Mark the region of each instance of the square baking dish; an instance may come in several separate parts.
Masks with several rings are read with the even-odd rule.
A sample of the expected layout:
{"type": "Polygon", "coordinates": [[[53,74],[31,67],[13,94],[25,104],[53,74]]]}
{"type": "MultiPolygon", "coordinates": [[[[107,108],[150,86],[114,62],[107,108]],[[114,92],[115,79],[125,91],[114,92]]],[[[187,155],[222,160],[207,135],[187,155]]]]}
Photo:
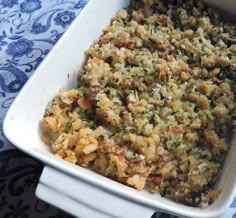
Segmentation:
{"type": "Polygon", "coordinates": [[[111,217],[134,218],[140,218],[151,217],[154,212],[161,211],[180,216],[195,218],[213,218],[218,217],[224,213],[229,206],[234,196],[236,184],[236,175],[235,171],[236,161],[234,154],[236,153],[235,138],[232,146],[227,158],[219,181],[215,186],[222,191],[219,198],[211,205],[207,208],[196,208],[177,203],[162,197],[158,194],[150,194],[147,190],[139,191],[109,179],[76,165],[71,164],[53,155],[50,151],[48,146],[44,144],[40,138],[41,133],[40,126],[40,121],[44,114],[45,109],[47,105],[58,92],[63,87],[71,88],[77,86],[77,74],[86,59],[84,51],[92,44],[93,40],[98,38],[102,33],[102,29],[106,26],[110,24],[111,19],[119,9],[125,7],[129,4],[129,0],[90,0],[86,7],[71,25],[23,88],[11,106],[4,120],[3,127],[4,133],[8,140],[21,150],[46,164],[45,165],[36,193],[38,197],[76,216],[88,218],[93,217],[100,218],[111,217]]]}

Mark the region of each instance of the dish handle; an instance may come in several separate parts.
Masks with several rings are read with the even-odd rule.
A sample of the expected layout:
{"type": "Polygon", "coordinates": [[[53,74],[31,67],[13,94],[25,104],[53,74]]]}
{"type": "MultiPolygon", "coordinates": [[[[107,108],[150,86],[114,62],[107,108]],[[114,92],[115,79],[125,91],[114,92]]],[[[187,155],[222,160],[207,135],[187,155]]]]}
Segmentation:
{"type": "Polygon", "coordinates": [[[113,217],[120,218],[149,218],[155,213],[155,209],[147,207],[143,205],[136,202],[131,201],[121,196],[116,195],[108,192],[96,186],[79,179],[71,176],[49,166],[45,166],[39,181],[36,191],[36,196],[41,199],[77,217],[84,218],[109,218],[113,217]]]}

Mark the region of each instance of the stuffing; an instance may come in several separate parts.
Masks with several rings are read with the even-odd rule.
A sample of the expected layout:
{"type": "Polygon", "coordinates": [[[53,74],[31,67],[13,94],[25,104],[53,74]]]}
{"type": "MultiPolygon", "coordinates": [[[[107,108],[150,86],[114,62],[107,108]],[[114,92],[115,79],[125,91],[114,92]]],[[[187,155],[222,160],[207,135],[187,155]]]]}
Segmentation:
{"type": "Polygon", "coordinates": [[[213,186],[219,177],[227,153],[230,147],[230,142],[229,138],[235,125],[236,91],[235,50],[235,41],[231,33],[227,33],[223,23],[212,21],[207,11],[200,5],[199,1],[190,0],[180,5],[168,5],[166,1],[142,0],[133,0],[128,8],[121,9],[113,19],[110,26],[106,27],[100,39],[95,41],[86,52],[88,58],[78,76],[78,86],[70,90],[62,89],[47,107],[42,122],[43,133],[42,140],[51,147],[52,152],[57,156],[74,164],[78,164],[110,178],[140,190],[146,187],[151,193],[157,193],[171,199],[188,205],[205,207],[212,203],[220,195],[220,190],[213,190],[213,186]]]}

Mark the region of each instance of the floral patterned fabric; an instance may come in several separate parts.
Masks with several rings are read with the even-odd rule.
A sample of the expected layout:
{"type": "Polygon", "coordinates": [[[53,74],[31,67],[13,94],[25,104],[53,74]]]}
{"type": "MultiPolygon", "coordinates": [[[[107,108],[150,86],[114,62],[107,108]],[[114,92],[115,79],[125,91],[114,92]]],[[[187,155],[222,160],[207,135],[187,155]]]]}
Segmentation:
{"type": "MultiPolygon", "coordinates": [[[[39,200],[35,196],[35,189],[43,167],[38,161],[30,157],[15,149],[4,137],[2,129],[2,124],[4,116],[15,97],[25,83],[48,53],[70,24],[85,6],[88,0],[0,0],[0,217],[5,218],[35,218],[39,217],[50,218],[71,218],[71,216],[39,200]]],[[[236,198],[225,215],[221,218],[236,218],[236,198]]],[[[158,213],[153,217],[158,218],[175,218],[177,217],[162,213],[158,213]]]]}
{"type": "Polygon", "coordinates": [[[87,2],[87,0],[48,0],[44,1],[40,0],[0,0],[0,105],[1,109],[0,118],[0,152],[14,147],[6,141],[2,133],[2,123],[4,115],[17,94],[28,79],[69,25],[80,12],[87,2]]]}

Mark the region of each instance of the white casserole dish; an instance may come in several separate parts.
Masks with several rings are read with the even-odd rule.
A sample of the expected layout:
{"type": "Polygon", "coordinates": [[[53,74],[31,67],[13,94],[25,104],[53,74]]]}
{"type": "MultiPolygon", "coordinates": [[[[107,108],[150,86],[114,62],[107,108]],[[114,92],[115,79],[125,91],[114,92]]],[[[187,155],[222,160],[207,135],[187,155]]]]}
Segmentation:
{"type": "Polygon", "coordinates": [[[92,217],[101,218],[111,217],[134,218],[141,218],[150,217],[156,211],[163,211],[171,214],[180,215],[193,218],[212,218],[221,216],[229,206],[234,196],[236,185],[236,175],[235,170],[236,160],[234,156],[236,152],[236,146],[232,146],[226,161],[220,180],[216,186],[223,191],[219,197],[210,207],[205,209],[186,206],[166,199],[157,194],[153,195],[145,191],[139,191],[116,182],[76,165],[71,164],[54,156],[49,150],[48,146],[43,143],[40,138],[40,120],[43,116],[46,106],[56,94],[62,86],[69,88],[77,86],[77,74],[85,59],[84,51],[90,46],[93,40],[101,35],[102,29],[110,23],[111,18],[119,9],[128,5],[129,0],[90,0],[86,7],[76,19],[67,31],[62,37],[28,82],[21,91],[11,106],[5,118],[3,125],[4,134],[16,147],[44,163],[45,167],[41,176],[39,184],[36,191],[36,195],[40,198],[76,216],[88,218],[92,217]]]}

